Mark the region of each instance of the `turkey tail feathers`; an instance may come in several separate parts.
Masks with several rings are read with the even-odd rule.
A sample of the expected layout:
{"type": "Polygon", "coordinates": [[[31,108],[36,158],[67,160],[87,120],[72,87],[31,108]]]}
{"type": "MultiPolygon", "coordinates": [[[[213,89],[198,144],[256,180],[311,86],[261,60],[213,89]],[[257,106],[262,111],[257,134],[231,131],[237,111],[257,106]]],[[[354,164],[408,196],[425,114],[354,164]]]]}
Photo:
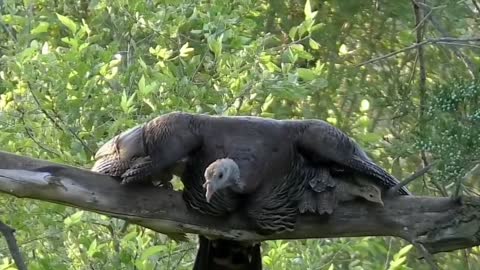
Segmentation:
{"type": "Polygon", "coordinates": [[[260,244],[252,244],[229,240],[217,239],[219,240],[210,240],[203,236],[199,235],[199,246],[195,262],[192,270],[262,270],[262,262],[261,257],[260,244]]]}
{"type": "MultiPolygon", "coordinates": [[[[374,163],[368,160],[363,159],[362,157],[354,156],[354,158],[350,160],[350,166],[354,169],[376,178],[380,180],[382,185],[387,188],[391,188],[395,186],[400,182],[383,169],[374,163]]],[[[398,190],[399,194],[404,195],[412,195],[404,186],[398,190]]]]}

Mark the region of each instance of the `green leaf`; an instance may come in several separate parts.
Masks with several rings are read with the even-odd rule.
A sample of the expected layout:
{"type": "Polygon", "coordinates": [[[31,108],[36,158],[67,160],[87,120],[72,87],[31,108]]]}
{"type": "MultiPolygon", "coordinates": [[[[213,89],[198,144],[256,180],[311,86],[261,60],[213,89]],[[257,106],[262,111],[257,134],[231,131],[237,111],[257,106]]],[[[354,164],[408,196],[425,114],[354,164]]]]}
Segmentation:
{"type": "Polygon", "coordinates": [[[163,48],[158,45],[154,48],[149,48],[149,52],[153,55],[157,56],[157,57],[162,59],[165,60],[169,59],[173,54],[173,50],[170,50],[166,48],[163,48]]]}
{"type": "Polygon", "coordinates": [[[75,34],[77,30],[77,26],[74,21],[67,17],[56,13],[57,16],[61,23],[67,27],[73,34],[75,34]]]}
{"type": "Polygon", "coordinates": [[[166,247],[162,245],[154,245],[156,246],[152,246],[144,250],[144,251],[140,257],[140,260],[144,260],[147,259],[152,256],[166,249],[166,247]]]}
{"type": "Polygon", "coordinates": [[[38,34],[47,32],[49,28],[50,24],[47,22],[40,22],[36,27],[31,30],[31,34],[38,34]]]}
{"type": "Polygon", "coordinates": [[[87,255],[90,257],[92,257],[97,251],[97,241],[95,238],[91,243],[87,251],[87,255]]]}
{"type": "Polygon", "coordinates": [[[316,89],[323,89],[327,87],[328,85],[328,80],[324,78],[316,78],[309,83],[314,86],[315,86],[316,89]]]}
{"type": "Polygon", "coordinates": [[[78,211],[73,214],[66,218],[65,217],[64,223],[68,226],[70,226],[79,222],[80,222],[84,213],[84,211],[78,211]]]}
{"type": "Polygon", "coordinates": [[[309,45],[312,49],[317,50],[318,50],[320,46],[319,43],[318,43],[314,40],[311,38],[309,40],[309,45]]]}
{"type": "Polygon", "coordinates": [[[80,52],[87,48],[90,44],[88,43],[84,43],[82,44],[78,47],[78,51],[80,52]]]}
{"type": "Polygon", "coordinates": [[[297,32],[298,28],[298,27],[295,26],[291,28],[288,35],[289,35],[290,39],[293,41],[295,40],[295,36],[297,32]]]}
{"type": "Polygon", "coordinates": [[[61,37],[61,41],[62,41],[68,44],[73,48],[77,48],[78,46],[78,41],[75,39],[67,37],[63,37],[62,39],[61,37]]]}
{"type": "Polygon", "coordinates": [[[407,245],[400,250],[395,256],[402,257],[400,256],[405,256],[413,247],[414,246],[410,244],[408,245],[407,245]]]}
{"type": "Polygon", "coordinates": [[[367,132],[369,133],[365,133],[357,135],[362,142],[367,143],[375,143],[381,140],[382,139],[382,135],[377,133],[367,132]]]}
{"type": "Polygon", "coordinates": [[[134,111],[135,110],[134,105],[134,100],[136,93],[134,93],[129,97],[127,97],[126,93],[124,90],[122,94],[120,106],[123,111],[124,112],[128,114],[134,111]]]}
{"type": "Polygon", "coordinates": [[[370,106],[370,104],[368,100],[364,99],[361,102],[360,107],[360,111],[364,112],[369,110],[370,106]]]}
{"type": "Polygon", "coordinates": [[[305,18],[308,19],[312,18],[312,13],[310,0],[306,0],[305,7],[304,5],[304,10],[305,18]]]}
{"type": "Polygon", "coordinates": [[[134,100],[136,93],[133,93],[129,98],[127,102],[127,105],[129,108],[133,106],[134,104],[134,100]]]}
{"type": "Polygon", "coordinates": [[[305,51],[303,45],[299,44],[293,44],[289,47],[292,49],[296,56],[297,56],[300,58],[308,60],[312,60],[315,58],[309,52],[305,51]]]}
{"type": "Polygon", "coordinates": [[[405,263],[406,259],[405,255],[412,249],[413,245],[412,246],[411,244],[404,247],[398,252],[394,255],[392,261],[390,261],[389,268],[387,269],[391,270],[395,270],[397,269],[405,263]]]}
{"type": "Polygon", "coordinates": [[[146,104],[150,107],[152,111],[156,111],[157,109],[155,105],[154,105],[150,99],[146,98],[143,99],[143,100],[145,104],[146,104]]]}
{"type": "Polygon", "coordinates": [[[344,44],[342,44],[339,49],[339,55],[345,55],[349,53],[347,46],[344,44]]]}
{"type": "Polygon", "coordinates": [[[185,57],[189,55],[190,53],[194,51],[194,49],[187,46],[190,44],[188,42],[184,44],[180,49],[180,55],[181,57],[185,57]]]}
{"type": "Polygon", "coordinates": [[[404,263],[406,259],[405,257],[403,257],[395,259],[390,262],[389,270],[394,270],[399,268],[404,263]]]}
{"type": "Polygon", "coordinates": [[[145,83],[145,78],[143,74],[138,83],[138,88],[140,93],[145,94],[146,94],[145,91],[146,90],[145,83]]]}
{"type": "Polygon", "coordinates": [[[268,71],[272,72],[281,71],[281,70],[277,65],[272,62],[268,62],[266,63],[265,64],[265,65],[268,71]]]}
{"type": "Polygon", "coordinates": [[[300,78],[307,81],[310,81],[316,78],[316,76],[315,72],[309,69],[303,68],[297,68],[297,73],[300,78]]]}
{"type": "Polygon", "coordinates": [[[137,232],[135,231],[133,231],[129,233],[124,236],[121,241],[123,242],[127,242],[133,239],[137,236],[137,232]]]}
{"type": "Polygon", "coordinates": [[[222,50],[222,46],[223,34],[220,35],[220,36],[216,38],[213,36],[209,36],[207,40],[209,48],[215,55],[216,59],[217,58],[221,55],[222,50]]]}
{"type": "Polygon", "coordinates": [[[262,112],[267,111],[270,106],[273,102],[274,100],[274,96],[271,94],[269,94],[266,98],[264,103],[261,108],[262,110],[262,112]]]}
{"type": "Polygon", "coordinates": [[[148,69],[148,68],[145,62],[142,58],[138,58],[137,61],[141,68],[145,70],[148,69]]]}

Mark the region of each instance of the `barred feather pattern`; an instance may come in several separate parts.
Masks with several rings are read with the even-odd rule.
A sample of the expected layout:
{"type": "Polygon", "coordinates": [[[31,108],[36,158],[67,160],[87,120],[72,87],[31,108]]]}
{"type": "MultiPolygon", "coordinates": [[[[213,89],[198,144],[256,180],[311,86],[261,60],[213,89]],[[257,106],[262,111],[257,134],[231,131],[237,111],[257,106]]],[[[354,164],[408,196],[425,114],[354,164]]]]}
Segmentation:
{"type": "Polygon", "coordinates": [[[152,170],[152,161],[150,157],[148,156],[144,156],[146,157],[142,157],[134,159],[131,163],[127,171],[124,172],[121,176],[124,181],[129,182],[145,180],[150,179],[151,176],[150,173],[152,170]]]}
{"type": "Polygon", "coordinates": [[[100,173],[109,175],[115,177],[119,177],[121,176],[133,167],[142,167],[152,162],[144,151],[143,142],[143,131],[144,133],[143,125],[138,125],[123,132],[117,135],[102,145],[95,155],[96,161],[91,170],[100,173]]]}
{"type": "Polygon", "coordinates": [[[291,171],[272,189],[267,189],[255,194],[255,198],[249,203],[247,210],[249,215],[254,221],[260,230],[260,232],[265,234],[276,233],[287,231],[293,231],[299,211],[299,204],[305,192],[306,184],[311,179],[316,177],[317,171],[312,168],[304,166],[305,162],[299,154],[296,158],[292,159],[291,171]]]}
{"type": "Polygon", "coordinates": [[[96,161],[94,165],[91,170],[100,173],[109,175],[115,177],[119,177],[127,170],[130,165],[130,161],[123,161],[118,158],[118,155],[113,154],[111,155],[105,156],[96,161]]]}
{"type": "MultiPolygon", "coordinates": [[[[315,162],[329,166],[333,163],[355,170],[358,173],[372,177],[382,186],[388,189],[396,185],[399,181],[372,161],[370,159],[355,141],[350,138],[343,132],[337,128],[326,122],[321,120],[309,120],[299,123],[295,123],[301,128],[298,128],[300,134],[298,143],[300,147],[304,152],[315,160],[315,162]]],[[[411,195],[411,193],[404,187],[398,192],[403,195],[411,195]]]]}
{"type": "MultiPolygon", "coordinates": [[[[144,129],[144,133],[143,140],[146,150],[146,152],[150,154],[154,152],[154,148],[162,145],[166,138],[172,135],[173,122],[170,121],[175,120],[175,114],[166,114],[153,119],[146,124],[144,129]]],[[[182,119],[177,119],[178,121],[182,119]]]]}
{"type": "MultiPolygon", "coordinates": [[[[303,158],[300,155],[291,161],[293,162],[291,172],[287,175],[276,185],[271,189],[262,189],[251,195],[247,201],[247,205],[242,205],[246,210],[249,217],[257,226],[259,233],[269,234],[286,231],[292,231],[295,226],[297,216],[299,212],[299,204],[305,192],[306,184],[311,179],[318,177],[318,170],[310,166],[305,167],[303,158]]],[[[184,178],[184,186],[183,197],[188,207],[201,213],[216,216],[226,215],[239,207],[240,195],[225,189],[214,194],[210,203],[207,203],[205,197],[205,191],[202,186],[203,181],[198,181],[198,179],[203,179],[203,171],[192,162],[186,168],[184,178]]]]}
{"type": "MultiPolygon", "coordinates": [[[[391,188],[398,184],[399,182],[383,169],[369,160],[366,160],[356,156],[350,160],[349,166],[352,168],[362,172],[365,174],[372,176],[378,179],[385,188],[391,188]]],[[[402,195],[411,195],[411,193],[403,186],[398,192],[402,195]]]]}

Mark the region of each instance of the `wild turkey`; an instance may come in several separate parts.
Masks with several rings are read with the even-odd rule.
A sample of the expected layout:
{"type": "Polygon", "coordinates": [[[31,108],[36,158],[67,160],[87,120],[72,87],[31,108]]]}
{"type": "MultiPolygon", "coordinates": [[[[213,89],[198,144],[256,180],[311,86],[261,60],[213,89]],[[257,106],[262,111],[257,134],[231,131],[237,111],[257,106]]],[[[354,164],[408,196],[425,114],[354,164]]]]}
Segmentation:
{"type": "MultiPolygon", "coordinates": [[[[210,215],[223,216],[235,211],[244,211],[261,233],[270,233],[293,230],[300,203],[305,192],[306,182],[320,172],[315,166],[357,175],[368,179],[385,190],[393,186],[399,182],[384,170],[370,160],[357,144],[337,128],[321,120],[278,120],[253,117],[224,117],[179,113],[168,113],[118,135],[101,147],[96,154],[96,162],[92,170],[121,178],[123,184],[150,181],[186,160],[185,169],[181,177],[184,184],[183,196],[187,205],[192,209],[210,215]],[[206,169],[213,163],[222,159],[232,161],[238,167],[239,175],[231,185],[215,185],[205,181],[206,169]],[[305,163],[313,164],[306,169],[305,163]]],[[[261,269],[249,259],[259,257],[260,248],[252,250],[258,255],[252,256],[251,252],[244,252],[249,258],[245,269],[261,269]]],[[[199,255],[203,245],[210,245],[209,240],[201,239],[199,255]]],[[[406,189],[401,188],[399,194],[410,194],[406,189]]],[[[238,244],[232,241],[230,246],[238,244]]]]}

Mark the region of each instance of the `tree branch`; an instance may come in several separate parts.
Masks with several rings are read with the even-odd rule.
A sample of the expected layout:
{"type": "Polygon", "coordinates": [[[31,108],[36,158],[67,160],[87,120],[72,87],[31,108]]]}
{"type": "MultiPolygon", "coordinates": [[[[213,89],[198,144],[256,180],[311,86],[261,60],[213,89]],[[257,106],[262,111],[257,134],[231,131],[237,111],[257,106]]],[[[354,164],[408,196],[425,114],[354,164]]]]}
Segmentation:
{"type": "Polygon", "coordinates": [[[9,226],[4,223],[0,221],[0,232],[4,237],[6,239],[7,245],[14,261],[19,270],[27,270],[27,267],[24,261],[17,243],[16,239],[14,235],[15,230],[9,226]]]}
{"type": "Polygon", "coordinates": [[[53,116],[48,113],[43,107],[40,101],[37,96],[36,97],[35,91],[32,87],[31,83],[27,81],[26,83],[28,87],[27,87],[32,96],[34,100],[34,101],[39,109],[50,121],[58,130],[65,132],[67,131],[84,147],[85,151],[89,152],[90,154],[94,153],[92,149],[88,146],[86,142],[79,137],[78,134],[73,131],[69,126],[65,124],[59,115],[54,111],[55,116],[61,123],[66,128],[64,128],[55,120],[53,116]]]}
{"type": "Polygon", "coordinates": [[[406,196],[386,197],[384,208],[362,201],[353,201],[340,204],[330,216],[309,215],[305,214],[300,215],[295,230],[291,232],[269,235],[258,234],[240,213],[227,217],[215,217],[203,215],[188,209],[184,203],[180,192],[147,186],[124,186],[119,184],[117,180],[87,170],[0,152],[0,191],[22,198],[30,198],[72,206],[123,219],[162,233],[192,233],[237,240],[256,241],[275,239],[293,239],[374,236],[393,236],[400,237],[409,241],[422,244],[430,253],[449,251],[479,245],[480,239],[480,198],[466,198],[460,199],[406,196]]]}
{"type": "MultiPolygon", "coordinates": [[[[454,53],[457,57],[458,58],[462,60],[467,68],[471,76],[475,79],[477,76],[477,68],[475,64],[464,54],[457,48],[456,47],[452,47],[452,49],[454,53]]],[[[451,37],[450,33],[444,28],[432,13],[428,18],[434,28],[440,33],[442,37],[451,37]]],[[[423,9],[425,12],[430,13],[434,8],[430,7],[426,2],[425,0],[420,1],[416,0],[413,0],[418,7],[423,9]]]]}
{"type": "Polygon", "coordinates": [[[435,45],[438,44],[448,44],[452,45],[465,46],[469,44],[468,42],[480,42],[480,37],[466,38],[462,38],[445,37],[441,38],[431,39],[426,39],[419,43],[415,43],[411,45],[406,47],[389,53],[382,56],[376,57],[360,63],[355,66],[359,67],[392,57],[398,54],[429,44],[435,45]]]}
{"type": "Polygon", "coordinates": [[[392,194],[396,194],[402,187],[407,185],[413,181],[414,180],[422,176],[430,170],[435,164],[435,162],[433,162],[424,167],[411,175],[403,180],[399,183],[390,189],[389,192],[392,194]]]}
{"type": "Polygon", "coordinates": [[[480,15],[480,7],[478,3],[477,4],[476,0],[471,0],[471,1],[475,8],[478,14],[479,13],[480,15]]]}
{"type": "MultiPolygon", "coordinates": [[[[418,46],[417,51],[419,67],[419,94],[420,102],[419,115],[420,121],[423,121],[424,116],[426,92],[426,73],[425,60],[423,46],[418,46]]],[[[424,11],[418,6],[416,1],[412,0],[412,3],[414,11],[416,26],[415,24],[416,32],[416,43],[418,44],[422,42],[423,40],[425,25],[426,24],[421,22],[424,20],[424,11]]],[[[423,0],[419,0],[420,2],[425,1],[423,0]]]]}

